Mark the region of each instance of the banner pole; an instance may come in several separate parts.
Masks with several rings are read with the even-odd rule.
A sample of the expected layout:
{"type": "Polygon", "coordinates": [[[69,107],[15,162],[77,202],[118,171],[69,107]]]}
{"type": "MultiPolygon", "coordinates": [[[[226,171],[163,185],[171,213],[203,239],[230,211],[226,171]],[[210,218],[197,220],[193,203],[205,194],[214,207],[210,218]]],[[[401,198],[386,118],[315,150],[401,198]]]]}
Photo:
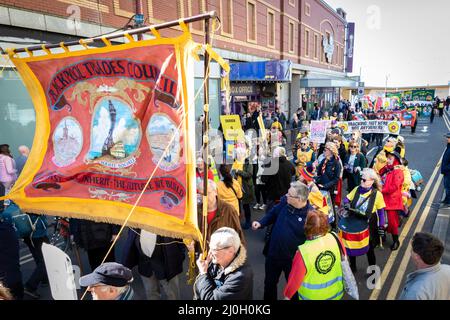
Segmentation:
{"type": "MultiPolygon", "coordinates": [[[[203,206],[202,211],[203,223],[203,253],[205,259],[206,249],[207,224],[208,204],[207,198],[208,184],[208,143],[209,115],[209,54],[205,49],[204,58],[204,79],[208,79],[204,84],[204,109],[203,132],[203,163],[204,167],[203,186],[203,206]]],[[[204,29],[205,35],[205,44],[207,47],[210,43],[209,26],[209,19],[205,19],[204,29]]]]}
{"type": "MultiPolygon", "coordinates": [[[[94,42],[103,42],[102,38],[108,40],[122,38],[125,34],[129,34],[130,36],[142,34],[151,31],[152,29],[157,30],[180,26],[179,25],[181,21],[187,24],[192,23],[198,21],[205,21],[205,29],[206,27],[206,21],[212,18],[217,18],[216,11],[210,11],[202,14],[184,18],[180,20],[166,22],[162,23],[129,30],[119,31],[109,35],[103,36],[98,36],[93,38],[89,38],[73,41],[66,42],[62,42],[62,44],[66,47],[77,45],[80,45],[80,40],[85,44],[90,44],[94,42]]],[[[36,51],[39,50],[43,50],[43,45],[44,45],[46,49],[62,48],[61,47],[61,42],[56,43],[42,44],[36,45],[31,46],[24,48],[11,49],[11,54],[36,51]]],[[[0,54],[7,54],[9,53],[0,46],[0,54]]]]}

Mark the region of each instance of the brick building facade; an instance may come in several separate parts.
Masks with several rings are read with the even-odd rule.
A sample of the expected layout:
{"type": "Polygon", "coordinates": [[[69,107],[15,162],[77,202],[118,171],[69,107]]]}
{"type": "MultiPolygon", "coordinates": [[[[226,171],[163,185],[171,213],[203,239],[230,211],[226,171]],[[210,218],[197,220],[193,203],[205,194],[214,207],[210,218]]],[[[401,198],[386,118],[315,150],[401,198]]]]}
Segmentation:
{"type": "MultiPolygon", "coordinates": [[[[260,83],[260,90],[268,90],[268,95],[272,94],[273,101],[271,105],[277,104],[290,116],[301,104],[302,96],[307,98],[310,103],[317,102],[326,108],[340,98],[340,87],[350,87],[354,85],[344,74],[346,14],[340,10],[336,11],[322,0],[140,0],[146,24],[154,24],[215,10],[220,18],[222,27],[214,34],[214,46],[222,56],[232,62],[251,62],[273,60],[290,60],[292,64],[292,81],[288,83],[260,83]],[[334,51],[327,57],[325,47],[334,51]]],[[[52,1],[30,0],[0,0],[0,46],[5,47],[16,47],[21,46],[2,41],[6,39],[11,42],[26,37],[36,41],[56,42],[84,37],[90,37],[119,29],[128,24],[134,24],[131,20],[136,11],[138,1],[122,0],[56,0],[52,1]],[[81,23],[74,28],[67,21],[80,18],[81,23]]],[[[191,30],[196,41],[203,42],[203,22],[198,22],[191,25],[191,30]]],[[[173,36],[180,32],[179,28],[161,31],[162,36],[173,36]]],[[[213,83],[213,88],[218,87],[216,94],[219,105],[220,85],[213,83]]],[[[215,77],[220,78],[220,70],[215,70],[215,77]]],[[[217,118],[222,111],[218,105],[217,118]]],[[[199,69],[195,75],[202,76],[199,69]]],[[[217,126],[219,121],[212,120],[217,126]]]]}
{"type": "MultiPolygon", "coordinates": [[[[344,62],[345,20],[322,0],[171,0],[141,0],[146,23],[159,23],[214,10],[221,19],[222,25],[215,37],[217,47],[235,52],[248,54],[269,60],[274,59],[288,59],[296,63],[343,72],[344,62]],[[335,51],[332,63],[326,62],[321,39],[328,34],[334,37],[335,51]]],[[[28,0],[0,0],[0,24],[34,29],[41,25],[45,31],[84,36],[93,36],[88,32],[92,29],[82,30],[85,25],[78,31],[68,29],[56,22],[55,17],[66,19],[74,18],[74,5],[79,8],[79,16],[83,24],[100,25],[115,29],[123,27],[136,12],[135,1],[123,0],[79,0],[75,1],[67,0],[44,1],[28,0]],[[18,10],[38,13],[35,21],[20,18],[18,10]]],[[[201,21],[192,25],[192,30],[198,41],[202,40],[203,29],[201,21]]],[[[162,32],[166,36],[175,35],[177,30],[162,32]]]]}

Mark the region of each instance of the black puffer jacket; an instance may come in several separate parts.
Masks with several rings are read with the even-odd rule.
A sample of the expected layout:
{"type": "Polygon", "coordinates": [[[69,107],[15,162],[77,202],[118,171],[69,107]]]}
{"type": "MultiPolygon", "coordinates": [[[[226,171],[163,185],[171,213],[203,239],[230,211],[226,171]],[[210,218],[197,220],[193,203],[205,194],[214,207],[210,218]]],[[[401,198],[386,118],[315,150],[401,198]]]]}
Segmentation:
{"type": "Polygon", "coordinates": [[[194,300],[253,300],[253,273],[251,267],[246,263],[247,257],[246,249],[241,245],[237,255],[230,265],[224,269],[221,269],[219,265],[213,264],[211,263],[206,274],[200,275],[196,278],[194,285],[195,294],[194,295],[194,300]]]}
{"type": "Polygon", "coordinates": [[[70,231],[74,236],[74,240],[78,245],[86,250],[96,249],[103,248],[107,247],[111,245],[112,237],[113,235],[117,235],[120,229],[120,226],[106,223],[101,223],[88,220],[76,219],[70,219],[70,231]]]}
{"type": "Polygon", "coordinates": [[[264,170],[261,179],[265,185],[267,192],[267,199],[273,201],[278,200],[288,192],[292,178],[295,174],[295,168],[293,164],[284,157],[281,157],[272,159],[268,165],[264,165],[264,170]]]}
{"type": "Polygon", "coordinates": [[[322,190],[333,191],[339,180],[341,168],[339,161],[334,157],[333,157],[325,164],[326,159],[323,159],[317,168],[317,172],[316,183],[317,185],[321,185],[324,187],[318,187],[322,190]],[[323,173],[322,173],[324,166],[326,167],[323,173]]]}
{"type": "Polygon", "coordinates": [[[168,281],[179,274],[183,271],[183,262],[185,258],[185,245],[177,239],[158,235],[156,239],[156,245],[151,257],[146,256],[141,249],[140,238],[136,233],[137,231],[140,235],[140,230],[136,230],[136,232],[130,229],[128,233],[128,237],[123,249],[123,255],[121,261],[123,265],[131,269],[138,264],[138,271],[142,276],[150,277],[154,274],[158,280],[166,280],[168,281]]]}
{"type": "Polygon", "coordinates": [[[447,144],[447,147],[444,154],[442,159],[441,174],[448,175],[450,174],[450,144],[447,144]]]}

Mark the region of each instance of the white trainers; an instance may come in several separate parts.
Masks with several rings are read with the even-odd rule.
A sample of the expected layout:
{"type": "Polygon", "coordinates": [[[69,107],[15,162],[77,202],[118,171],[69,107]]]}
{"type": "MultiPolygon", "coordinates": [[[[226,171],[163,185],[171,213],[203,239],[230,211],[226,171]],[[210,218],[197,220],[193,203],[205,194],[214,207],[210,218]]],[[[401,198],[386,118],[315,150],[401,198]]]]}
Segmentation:
{"type": "Polygon", "coordinates": [[[259,208],[261,210],[265,210],[266,209],[266,205],[264,204],[262,205],[260,205],[259,208]]]}
{"type": "Polygon", "coordinates": [[[261,208],[260,207],[259,203],[256,203],[253,207],[253,209],[257,210],[261,208]]]}

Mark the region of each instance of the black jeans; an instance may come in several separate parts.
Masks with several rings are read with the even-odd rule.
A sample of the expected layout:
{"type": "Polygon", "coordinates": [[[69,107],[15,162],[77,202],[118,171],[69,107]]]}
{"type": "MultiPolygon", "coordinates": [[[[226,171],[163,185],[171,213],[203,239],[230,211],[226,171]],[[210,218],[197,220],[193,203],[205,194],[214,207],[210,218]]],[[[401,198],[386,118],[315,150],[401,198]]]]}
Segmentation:
{"type": "Polygon", "coordinates": [[[10,289],[11,293],[16,300],[23,300],[24,290],[22,282],[22,274],[20,269],[19,242],[17,236],[12,224],[0,218],[0,279],[6,287],[10,289]]]}
{"type": "Polygon", "coordinates": [[[39,285],[43,281],[48,281],[48,279],[44,260],[41,247],[43,243],[48,243],[49,241],[46,235],[45,237],[35,238],[32,239],[28,238],[24,238],[24,242],[28,247],[31,253],[36,264],[36,266],[33,272],[28,280],[25,284],[25,287],[33,291],[37,290],[39,285]]]}
{"type": "Polygon", "coordinates": [[[245,222],[247,223],[251,223],[251,213],[250,204],[244,204],[242,205],[245,216],[245,222]]]}
{"type": "Polygon", "coordinates": [[[267,199],[265,185],[257,184],[255,186],[255,194],[257,203],[267,204],[267,199]],[[261,201],[262,198],[262,203],[261,201]]]}
{"type": "MultiPolygon", "coordinates": [[[[92,271],[96,268],[102,263],[103,259],[108,251],[110,246],[106,246],[108,247],[104,247],[92,249],[87,250],[88,258],[92,271]]],[[[108,256],[105,261],[106,262],[115,262],[115,257],[114,248],[113,248],[108,256]]]]}
{"type": "MultiPolygon", "coordinates": [[[[375,254],[374,247],[372,243],[369,243],[369,249],[367,253],[366,253],[368,261],[368,265],[370,266],[372,265],[376,265],[376,259],[375,254]]],[[[354,256],[349,256],[349,262],[352,270],[356,270],[356,257],[354,256]]]]}
{"type": "Polygon", "coordinates": [[[384,134],[379,134],[378,132],[375,137],[377,147],[378,146],[382,146],[382,145],[384,134]]]}
{"type": "Polygon", "coordinates": [[[444,180],[445,196],[444,203],[446,204],[450,204],[450,175],[444,175],[444,180]]]}
{"type": "Polygon", "coordinates": [[[291,270],[292,264],[292,260],[290,259],[283,260],[267,257],[265,263],[265,269],[264,292],[264,300],[269,301],[273,301],[277,300],[277,287],[280,275],[283,271],[287,282],[291,270]]]}

